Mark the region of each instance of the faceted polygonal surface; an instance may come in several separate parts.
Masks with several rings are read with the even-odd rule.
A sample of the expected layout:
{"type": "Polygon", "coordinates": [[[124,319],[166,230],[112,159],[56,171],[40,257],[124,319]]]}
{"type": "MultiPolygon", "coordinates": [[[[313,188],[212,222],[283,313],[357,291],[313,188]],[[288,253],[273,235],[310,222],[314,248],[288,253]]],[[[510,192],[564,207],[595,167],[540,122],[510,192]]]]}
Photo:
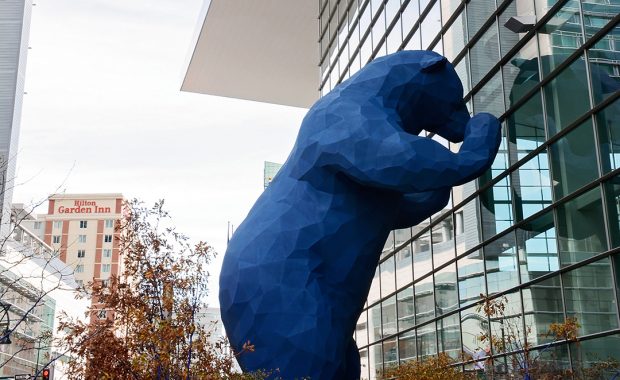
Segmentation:
{"type": "Polygon", "coordinates": [[[303,120],[295,146],[286,162],[232,237],[225,255],[220,278],[220,303],[224,325],[232,345],[238,352],[247,340],[255,346],[255,352],[243,353],[238,358],[243,370],[278,369],[282,378],[357,379],[360,373],[360,358],[352,336],[369,290],[382,248],[390,230],[413,226],[445,206],[451,187],[473,180],[489,167],[497,151],[501,136],[499,122],[490,114],[480,114],[471,119],[462,99],[462,86],[452,66],[444,57],[430,51],[404,51],[377,59],[315,103],[303,120]],[[454,142],[464,141],[457,154],[435,141],[417,135],[423,130],[431,131],[454,142]]]}

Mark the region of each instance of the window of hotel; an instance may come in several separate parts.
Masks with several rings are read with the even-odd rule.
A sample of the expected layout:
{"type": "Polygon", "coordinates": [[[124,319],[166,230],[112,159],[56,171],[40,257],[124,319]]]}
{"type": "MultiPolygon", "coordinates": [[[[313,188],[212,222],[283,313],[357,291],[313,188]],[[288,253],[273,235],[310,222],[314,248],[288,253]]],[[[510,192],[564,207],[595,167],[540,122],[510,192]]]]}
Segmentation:
{"type": "Polygon", "coordinates": [[[112,219],[108,219],[106,220],[105,221],[105,228],[113,228],[114,226],[114,220],[112,219]]]}
{"type": "Polygon", "coordinates": [[[85,243],[86,241],[86,235],[79,235],[78,238],[78,242],[81,243],[85,243]]]}
{"type": "Polygon", "coordinates": [[[81,221],[80,222],[80,228],[82,229],[87,228],[87,221],[83,220],[81,221]]]}
{"type": "Polygon", "coordinates": [[[106,258],[110,258],[111,256],[112,250],[110,249],[103,249],[103,257],[106,258]]]}
{"type": "Polygon", "coordinates": [[[77,251],[77,257],[80,258],[84,258],[85,256],[85,250],[83,249],[81,249],[77,251]]]}
{"type": "Polygon", "coordinates": [[[101,267],[101,271],[102,273],[106,273],[110,272],[111,266],[111,264],[102,264],[101,267]]]}
{"type": "Polygon", "coordinates": [[[109,243],[107,242],[112,242],[112,235],[111,235],[107,234],[109,235],[104,235],[104,242],[109,243]]]}
{"type": "Polygon", "coordinates": [[[63,222],[61,221],[54,221],[53,224],[54,228],[59,229],[61,229],[63,224],[63,222]]]}
{"type": "Polygon", "coordinates": [[[59,235],[54,235],[52,240],[54,244],[57,244],[61,242],[61,236],[59,235]]]}
{"type": "Polygon", "coordinates": [[[41,229],[42,222],[34,222],[34,224],[33,228],[36,229],[41,229]]]}
{"type": "Polygon", "coordinates": [[[75,267],[75,273],[83,273],[84,271],[84,265],[82,264],[80,264],[75,267]]]}

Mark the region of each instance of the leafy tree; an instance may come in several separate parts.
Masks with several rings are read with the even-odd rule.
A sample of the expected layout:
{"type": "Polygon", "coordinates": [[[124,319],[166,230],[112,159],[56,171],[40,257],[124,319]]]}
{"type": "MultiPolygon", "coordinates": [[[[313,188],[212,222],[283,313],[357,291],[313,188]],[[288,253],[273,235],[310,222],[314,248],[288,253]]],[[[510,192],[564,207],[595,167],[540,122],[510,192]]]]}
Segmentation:
{"type": "MultiPolygon", "coordinates": [[[[120,230],[120,246],[122,265],[119,276],[114,276],[107,282],[88,283],[87,290],[94,302],[90,309],[90,324],[69,318],[62,321],[60,328],[69,331],[62,343],[79,359],[69,364],[69,379],[176,379],[265,378],[267,373],[243,375],[235,372],[234,356],[224,341],[212,342],[210,332],[197,316],[206,308],[208,274],[207,267],[214,254],[213,249],[204,242],[190,244],[188,237],[176,231],[162,201],[149,208],[135,200],[126,204],[126,214],[116,227],[120,230]]],[[[250,354],[254,347],[248,342],[240,354],[250,354]]]]}

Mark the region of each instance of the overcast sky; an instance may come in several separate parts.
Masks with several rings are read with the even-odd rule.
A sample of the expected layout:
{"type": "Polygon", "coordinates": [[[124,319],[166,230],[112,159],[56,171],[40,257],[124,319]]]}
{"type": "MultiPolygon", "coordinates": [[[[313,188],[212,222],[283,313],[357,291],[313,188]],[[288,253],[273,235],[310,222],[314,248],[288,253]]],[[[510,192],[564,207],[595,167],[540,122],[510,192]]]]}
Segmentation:
{"type": "MultiPolygon", "coordinates": [[[[32,15],[26,84],[18,159],[18,182],[24,183],[15,189],[14,201],[27,203],[44,198],[59,186],[66,193],[121,192],[128,198],[136,197],[151,202],[164,197],[179,230],[198,240],[207,240],[222,256],[225,250],[227,221],[238,226],[263,188],[263,161],[283,162],[290,151],[305,110],[294,108],[180,92],[180,87],[203,0],[36,0],[32,15]]],[[[215,306],[220,259],[215,261],[212,270],[210,303],[215,306]]]]}

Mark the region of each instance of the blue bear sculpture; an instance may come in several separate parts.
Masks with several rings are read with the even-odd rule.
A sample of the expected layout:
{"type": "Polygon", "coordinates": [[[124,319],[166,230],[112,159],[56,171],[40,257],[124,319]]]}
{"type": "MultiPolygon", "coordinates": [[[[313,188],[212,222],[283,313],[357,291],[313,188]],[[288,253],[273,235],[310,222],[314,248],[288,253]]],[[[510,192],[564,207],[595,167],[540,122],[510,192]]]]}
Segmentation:
{"type": "Polygon", "coordinates": [[[303,120],[295,145],[286,162],[230,240],[223,262],[220,278],[220,302],[222,319],[233,348],[239,351],[247,340],[255,346],[255,352],[241,354],[238,359],[243,370],[277,369],[281,378],[356,379],[360,378],[360,360],[353,333],[367,296],[384,243],[391,230],[415,225],[447,205],[451,187],[475,179],[490,166],[498,150],[501,134],[498,120],[490,114],[479,114],[471,119],[464,103],[462,86],[453,66],[443,57],[431,51],[404,51],[376,59],[314,104],[303,120]],[[436,141],[417,135],[423,130],[433,132],[453,142],[463,142],[458,153],[454,153],[436,141]]]}

